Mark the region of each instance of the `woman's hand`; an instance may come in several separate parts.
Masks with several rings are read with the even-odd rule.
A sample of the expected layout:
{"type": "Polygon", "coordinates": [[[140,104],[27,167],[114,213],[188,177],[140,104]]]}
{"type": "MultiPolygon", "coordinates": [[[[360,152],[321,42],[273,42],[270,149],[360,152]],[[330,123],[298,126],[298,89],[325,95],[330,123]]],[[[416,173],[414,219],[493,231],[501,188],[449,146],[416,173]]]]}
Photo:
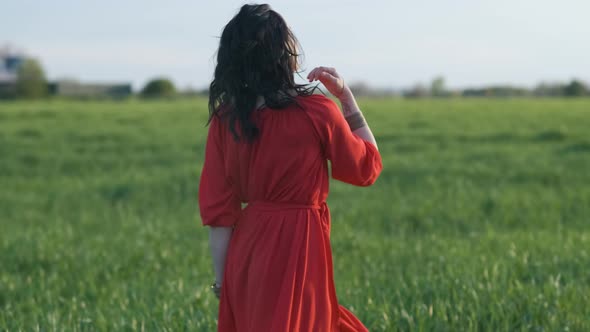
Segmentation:
{"type": "Polygon", "coordinates": [[[310,82],[319,80],[326,88],[331,94],[340,99],[351,91],[334,68],[321,66],[313,69],[309,74],[307,78],[310,82]]]}
{"type": "Polygon", "coordinates": [[[310,82],[319,80],[333,96],[339,99],[341,106],[342,112],[351,129],[352,132],[362,139],[373,144],[378,148],[374,136],[365,120],[359,107],[350,89],[339,75],[334,68],[321,66],[313,69],[307,77],[310,82]]]}
{"type": "Polygon", "coordinates": [[[222,287],[220,283],[214,282],[210,287],[214,293],[218,300],[219,298],[220,300],[221,290],[222,287]]]}

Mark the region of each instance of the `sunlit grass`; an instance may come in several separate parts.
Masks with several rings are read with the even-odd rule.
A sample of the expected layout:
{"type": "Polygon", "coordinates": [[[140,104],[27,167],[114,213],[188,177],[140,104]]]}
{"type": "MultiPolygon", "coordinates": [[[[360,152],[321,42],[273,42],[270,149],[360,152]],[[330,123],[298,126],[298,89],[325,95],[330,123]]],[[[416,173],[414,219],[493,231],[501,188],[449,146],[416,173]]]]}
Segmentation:
{"type": "MultiPolygon", "coordinates": [[[[357,188],[332,181],[329,203],[332,210],[332,244],[337,292],[340,302],[352,310],[372,331],[418,330],[449,331],[521,331],[590,330],[590,100],[360,100],[366,116],[377,138],[384,162],[383,174],[373,187],[357,188]]],[[[217,300],[207,288],[213,277],[206,232],[198,220],[197,189],[204,148],[206,105],[204,99],[175,101],[81,102],[60,101],[0,103],[0,330],[167,330],[214,331],[217,317],[217,300]]]]}

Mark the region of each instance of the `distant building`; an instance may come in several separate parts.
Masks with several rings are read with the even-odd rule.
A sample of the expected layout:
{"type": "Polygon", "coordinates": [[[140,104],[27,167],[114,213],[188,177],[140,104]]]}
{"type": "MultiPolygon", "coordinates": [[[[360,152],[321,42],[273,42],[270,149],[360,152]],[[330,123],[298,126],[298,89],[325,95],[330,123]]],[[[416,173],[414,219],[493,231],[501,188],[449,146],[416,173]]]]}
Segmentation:
{"type": "MultiPolygon", "coordinates": [[[[48,83],[48,88],[50,95],[85,99],[102,98],[124,98],[132,95],[132,87],[130,83],[117,83],[113,84],[99,83],[82,83],[75,80],[59,80],[57,81],[48,83]]],[[[27,58],[24,53],[16,50],[12,47],[7,45],[0,48],[0,99],[13,98],[17,96],[16,85],[20,66],[24,63],[27,58]]]]}
{"type": "Polygon", "coordinates": [[[97,83],[92,84],[86,83],[82,83],[75,81],[68,80],[66,81],[58,81],[50,84],[49,87],[50,94],[58,96],[66,97],[87,99],[98,98],[116,98],[116,99],[128,97],[132,94],[132,85],[127,83],[101,84],[97,83]]]}
{"type": "Polygon", "coordinates": [[[25,56],[15,52],[7,46],[0,48],[0,83],[15,83],[17,78],[18,71],[20,66],[25,60],[25,56]]]}
{"type": "Polygon", "coordinates": [[[10,46],[0,47],[0,98],[10,98],[16,96],[16,82],[20,65],[25,61],[25,56],[9,47],[10,46]]]}

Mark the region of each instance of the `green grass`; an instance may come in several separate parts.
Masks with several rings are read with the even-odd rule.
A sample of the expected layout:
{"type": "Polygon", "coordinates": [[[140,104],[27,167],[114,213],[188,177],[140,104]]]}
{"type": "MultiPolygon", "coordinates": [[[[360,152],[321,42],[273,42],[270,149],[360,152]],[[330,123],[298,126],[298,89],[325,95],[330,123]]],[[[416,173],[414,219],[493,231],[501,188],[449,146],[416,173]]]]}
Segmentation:
{"type": "MultiPolygon", "coordinates": [[[[341,303],[353,311],[373,331],[575,331],[590,330],[590,100],[360,100],[376,137],[384,160],[384,171],[374,187],[360,188],[333,182],[329,202],[332,212],[332,243],[337,293],[341,303]]],[[[218,302],[206,286],[214,279],[205,229],[198,218],[197,190],[204,149],[206,109],[205,100],[176,101],[80,102],[54,101],[1,103],[0,111],[0,330],[84,331],[89,330],[164,330],[215,331],[218,302]]]]}

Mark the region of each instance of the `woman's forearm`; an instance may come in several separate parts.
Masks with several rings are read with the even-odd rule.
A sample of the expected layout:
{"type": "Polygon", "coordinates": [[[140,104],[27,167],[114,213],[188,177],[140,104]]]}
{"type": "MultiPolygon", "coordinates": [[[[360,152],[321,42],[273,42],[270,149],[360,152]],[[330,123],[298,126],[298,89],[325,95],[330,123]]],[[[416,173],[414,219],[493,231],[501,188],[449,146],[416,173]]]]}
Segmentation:
{"type": "MultiPolygon", "coordinates": [[[[347,117],[355,114],[356,113],[362,113],[352,93],[348,87],[346,87],[344,92],[339,98],[341,105],[344,117],[347,117]]],[[[377,147],[377,144],[374,136],[368,124],[356,129],[352,132],[364,140],[371,143],[377,147]]]]}
{"type": "Polygon", "coordinates": [[[209,236],[209,242],[215,273],[215,280],[217,284],[221,285],[223,280],[223,276],[228,247],[232,232],[232,227],[210,227],[209,236]]]}

